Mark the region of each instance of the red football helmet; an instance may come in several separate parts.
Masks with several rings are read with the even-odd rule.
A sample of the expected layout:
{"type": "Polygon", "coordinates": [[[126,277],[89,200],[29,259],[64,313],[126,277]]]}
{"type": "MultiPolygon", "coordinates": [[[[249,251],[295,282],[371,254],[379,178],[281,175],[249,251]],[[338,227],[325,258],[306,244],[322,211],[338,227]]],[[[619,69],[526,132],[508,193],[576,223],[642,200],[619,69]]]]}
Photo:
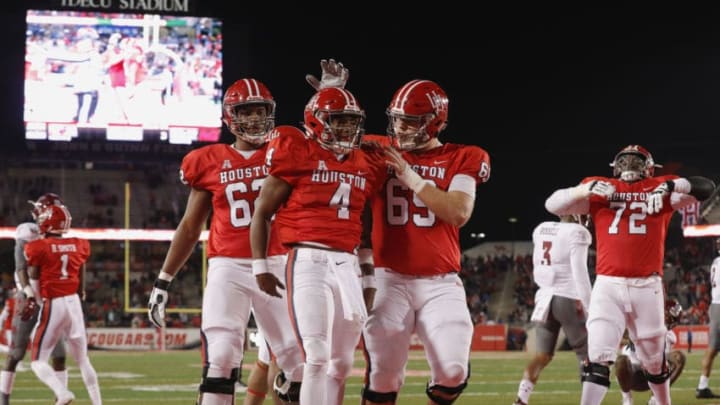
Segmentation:
{"type": "Polygon", "coordinates": [[[627,182],[632,182],[651,177],[654,175],[654,169],[663,166],[655,163],[652,156],[648,150],[639,145],[628,145],[616,154],[614,160],[610,165],[613,169],[613,175],[627,182]]]}
{"type": "Polygon", "coordinates": [[[36,219],[36,222],[40,230],[41,234],[46,234],[51,233],[58,234],[67,232],[70,228],[72,219],[67,207],[61,204],[57,205],[53,204],[54,205],[49,205],[41,209],[36,219]]]}
{"type": "Polygon", "coordinates": [[[447,126],[449,100],[444,90],[434,82],[426,80],[413,80],[401,87],[394,95],[386,113],[389,119],[388,133],[392,138],[395,147],[400,150],[411,150],[418,149],[437,136],[447,126]]]}
{"type": "Polygon", "coordinates": [[[34,220],[37,221],[38,217],[42,210],[49,206],[54,205],[63,205],[62,198],[61,200],[60,196],[54,193],[46,193],[41,196],[35,201],[29,200],[28,203],[32,204],[33,208],[31,209],[31,213],[34,220]]]}
{"type": "Polygon", "coordinates": [[[352,93],[342,88],[331,87],[320,90],[310,99],[305,108],[304,115],[304,126],[309,136],[315,139],[324,147],[338,154],[344,154],[359,147],[361,138],[364,132],[365,113],[352,93]]]}
{"type": "Polygon", "coordinates": [[[225,93],[223,100],[223,122],[233,134],[244,141],[254,145],[263,145],[266,141],[266,134],[275,127],[275,103],[269,89],[262,83],[254,79],[240,79],[231,85],[225,93]]]}

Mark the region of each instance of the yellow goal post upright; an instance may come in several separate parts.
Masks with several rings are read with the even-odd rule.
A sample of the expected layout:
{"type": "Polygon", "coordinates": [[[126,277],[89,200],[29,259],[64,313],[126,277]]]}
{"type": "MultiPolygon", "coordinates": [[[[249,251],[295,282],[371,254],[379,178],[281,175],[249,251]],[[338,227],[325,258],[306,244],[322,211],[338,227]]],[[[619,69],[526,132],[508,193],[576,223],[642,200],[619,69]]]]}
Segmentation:
{"type": "MultiPolygon", "coordinates": [[[[127,313],[147,313],[147,307],[130,307],[130,282],[131,278],[130,257],[130,241],[136,241],[144,242],[151,241],[166,241],[169,243],[173,238],[175,230],[130,229],[131,191],[131,187],[130,182],[126,182],[124,194],[124,228],[125,232],[124,249],[124,311],[127,313]]],[[[202,231],[200,238],[200,242],[202,245],[201,269],[202,279],[202,289],[206,285],[207,269],[207,245],[208,231],[202,231]]],[[[174,313],[197,314],[201,313],[201,308],[171,308],[167,307],[165,313],[174,313]]],[[[161,271],[158,267],[157,272],[161,271]]]]}

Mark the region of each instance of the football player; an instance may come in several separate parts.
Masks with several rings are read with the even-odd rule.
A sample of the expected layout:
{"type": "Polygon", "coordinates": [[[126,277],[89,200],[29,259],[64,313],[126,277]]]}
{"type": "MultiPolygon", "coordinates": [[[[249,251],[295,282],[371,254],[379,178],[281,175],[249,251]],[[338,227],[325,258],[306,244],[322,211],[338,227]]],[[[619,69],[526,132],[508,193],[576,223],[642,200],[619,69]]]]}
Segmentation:
{"type": "MultiPolygon", "coordinates": [[[[616,377],[622,393],[622,405],[633,405],[632,391],[638,391],[643,392],[649,389],[647,377],[637,357],[634,344],[627,337],[627,332],[623,338],[625,342],[615,364],[616,377]]],[[[667,359],[670,385],[674,383],[682,372],[686,361],[686,357],[680,350],[671,350],[677,341],[677,337],[672,330],[677,324],[682,313],[682,308],[679,302],[673,298],[667,298],[665,302],[665,320],[667,328],[665,351],[667,359]]],[[[655,399],[652,395],[647,405],[656,405],[655,399]]]]}
{"type": "MultiPolygon", "coordinates": [[[[203,369],[198,404],[207,405],[231,404],[234,399],[235,383],[238,378],[243,355],[245,333],[252,308],[259,328],[268,342],[283,373],[278,374],[280,395],[285,401],[297,403],[303,374],[303,360],[294,333],[287,325],[289,317],[287,303],[259,291],[253,272],[249,240],[251,217],[258,204],[259,189],[265,185],[268,169],[265,164],[268,141],[274,138],[282,139],[302,134],[297,128],[286,126],[275,127],[275,102],[268,88],[255,78],[239,79],[229,87],[223,97],[223,121],[235,138],[232,144],[220,143],[203,147],[190,152],[183,159],[180,172],[181,180],[190,187],[186,210],[172,241],[149,301],[149,318],[156,327],[163,327],[169,286],[194,249],[208,217],[212,213],[208,246],[209,268],[202,306],[203,369]]],[[[273,234],[266,249],[268,273],[282,280],[286,249],[273,234]]],[[[324,69],[323,78],[330,76],[324,69]]]]}
{"type": "MultiPolygon", "coordinates": [[[[190,152],[183,159],[180,172],[181,181],[190,187],[186,210],[174,236],[150,298],[149,318],[156,327],[163,327],[170,284],[192,252],[211,212],[210,233],[208,246],[209,268],[202,306],[202,319],[203,367],[198,404],[209,405],[232,403],[242,360],[245,332],[252,308],[258,324],[277,354],[281,366],[294,382],[299,382],[302,376],[302,360],[292,332],[286,327],[287,309],[280,300],[272,300],[257,288],[252,273],[250,247],[247,239],[253,206],[267,174],[264,164],[266,146],[269,134],[282,132],[282,128],[275,128],[275,102],[268,88],[258,80],[248,78],[235,81],[226,91],[223,100],[223,121],[235,138],[232,144],[220,143],[203,147],[190,152]]],[[[281,276],[285,250],[279,243],[272,242],[268,252],[272,263],[270,269],[281,276]]]]}
{"type": "Polygon", "coordinates": [[[700,176],[686,178],[673,175],[654,176],[654,169],[658,167],[649,151],[640,145],[629,145],[618,152],[610,165],[613,169],[613,178],[596,176],[584,178],[578,186],[556,190],[546,201],[546,208],[555,215],[590,214],[594,225],[597,248],[596,279],[593,287],[588,318],[588,360],[583,370],[582,405],[596,405],[601,403],[610,385],[610,366],[617,356],[617,351],[625,329],[635,345],[637,356],[646,373],[650,388],[659,404],[670,404],[669,371],[664,351],[666,331],[664,319],[663,259],[667,229],[674,211],[683,206],[709,197],[716,187],[711,180],[700,176]]]}
{"type": "Polygon", "coordinates": [[[69,350],[79,368],[92,405],[102,405],[101,394],[96,372],[91,363],[87,351],[87,335],[81,303],[85,296],[85,292],[82,288],[85,274],[85,264],[90,254],[90,243],[85,239],[63,236],[71,227],[71,216],[67,208],[61,204],[52,204],[40,210],[36,220],[42,238],[28,242],[24,249],[28,267],[27,271],[33,290],[38,292],[42,302],[38,321],[33,332],[31,368],[38,378],[52,390],[57,398],[56,405],[65,405],[70,403],[76,398],[57,377],[47,361],[54,347],[60,343],[60,337],[66,337],[69,350]]]}
{"type": "MultiPolygon", "coordinates": [[[[16,372],[20,367],[30,341],[31,333],[37,321],[39,308],[38,303],[39,291],[34,290],[30,285],[27,273],[27,261],[24,254],[24,248],[27,243],[41,237],[38,225],[34,222],[26,222],[16,226],[15,247],[14,251],[15,269],[14,275],[16,286],[15,292],[16,310],[11,316],[13,325],[12,343],[3,369],[0,373],[0,405],[8,405],[14,383],[16,372]]],[[[65,364],[66,358],[64,338],[53,349],[51,355],[53,368],[57,377],[66,388],[68,384],[68,375],[65,364]]],[[[35,201],[29,201],[32,205],[31,215],[36,222],[39,214],[48,207],[52,205],[62,205],[62,199],[55,193],[45,193],[35,201]]]]}
{"type": "MultiPolygon", "coordinates": [[[[696,398],[701,399],[707,399],[720,398],[720,395],[714,393],[709,387],[709,379],[712,369],[712,365],[720,347],[720,286],[720,255],[713,260],[710,267],[711,300],[709,311],[710,324],[709,322],[709,344],[703,356],[701,373],[696,392],[696,398]]],[[[716,249],[720,254],[720,238],[715,241],[716,249]]]]}
{"type": "Polygon", "coordinates": [[[387,110],[389,137],[369,136],[365,140],[384,145],[391,174],[382,185],[382,191],[374,196],[372,202],[372,233],[366,228],[361,263],[369,269],[376,268],[377,288],[373,310],[363,331],[366,354],[366,376],[362,396],[362,404],[395,404],[400,389],[403,384],[411,336],[414,332],[424,344],[431,375],[425,391],[431,404],[451,404],[462,394],[470,375],[469,357],[473,328],[463,283],[458,274],[460,263],[459,229],[469,220],[474,208],[476,188],[490,178],[490,158],[485,150],[477,146],[441,142],[438,135],[446,128],[448,117],[448,96],[437,83],[427,80],[411,80],[396,91],[387,110]]]}
{"type": "Polygon", "coordinates": [[[306,404],[342,405],[346,380],[352,369],[354,353],[367,312],[364,300],[357,253],[362,228],[361,217],[366,201],[377,191],[387,170],[381,155],[359,149],[365,115],[353,93],[338,87],[325,87],[316,92],[306,105],[304,113],[305,133],[284,134],[270,141],[265,160],[269,172],[256,203],[250,231],[253,259],[253,272],[261,289],[270,296],[281,297],[278,288],[287,288],[287,296],[293,327],[302,345],[305,361],[300,402],[306,404]],[[267,258],[268,234],[272,217],[282,244],[289,248],[285,278],[287,285],[280,284],[279,277],[269,271],[267,258]]]}
{"type": "Polygon", "coordinates": [[[586,216],[562,216],[559,221],[546,221],[539,224],[533,231],[533,280],[539,287],[535,295],[535,307],[531,317],[532,321],[537,322],[536,333],[536,354],[528,364],[518,388],[518,395],[514,405],[526,405],[542,370],[552,361],[561,326],[570,345],[577,355],[579,372],[587,355],[587,332],[585,325],[591,294],[591,284],[587,267],[588,251],[593,238],[586,227],[586,216]]]}

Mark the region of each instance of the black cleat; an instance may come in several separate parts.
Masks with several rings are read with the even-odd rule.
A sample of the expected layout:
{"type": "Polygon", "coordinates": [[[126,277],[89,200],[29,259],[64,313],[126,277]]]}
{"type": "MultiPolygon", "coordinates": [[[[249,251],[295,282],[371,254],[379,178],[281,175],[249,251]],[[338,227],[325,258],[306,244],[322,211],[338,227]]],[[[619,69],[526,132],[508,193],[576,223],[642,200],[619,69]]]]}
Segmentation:
{"type": "Polygon", "coordinates": [[[705,388],[701,389],[696,389],[695,397],[698,399],[707,399],[720,398],[720,395],[718,395],[714,394],[710,388],[705,388]]]}

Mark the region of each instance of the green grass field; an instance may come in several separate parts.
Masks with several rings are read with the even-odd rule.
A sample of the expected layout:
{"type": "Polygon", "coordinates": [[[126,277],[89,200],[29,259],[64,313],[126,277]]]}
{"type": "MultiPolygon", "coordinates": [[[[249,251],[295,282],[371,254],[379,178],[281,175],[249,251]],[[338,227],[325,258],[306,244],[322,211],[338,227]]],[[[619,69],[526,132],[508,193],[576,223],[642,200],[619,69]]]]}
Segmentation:
{"type": "MultiPolygon", "coordinates": [[[[90,359],[98,372],[104,403],[117,405],[134,404],[194,404],[200,372],[198,351],[148,352],[112,352],[92,351],[90,359]]],[[[515,397],[518,383],[530,354],[526,352],[479,352],[472,356],[472,377],[464,394],[455,404],[461,405],[490,404],[510,405],[515,397]]],[[[574,354],[570,352],[559,352],[554,360],[543,373],[530,402],[531,405],[562,405],[579,403],[580,391],[574,354]]],[[[422,352],[417,352],[411,359],[405,385],[398,400],[399,405],[425,405],[427,400],[424,391],[428,373],[422,352]]],[[[694,352],[689,355],[684,372],[672,387],[673,404],[720,404],[718,400],[698,400],[694,398],[694,392],[699,376],[701,352],[694,352]]],[[[53,404],[52,393],[29,371],[18,372],[11,403],[18,404],[53,404]]],[[[363,360],[361,354],[357,352],[356,369],[347,386],[345,404],[358,404],[363,360]]],[[[77,367],[70,361],[70,388],[78,398],[73,404],[90,404],[77,367]]],[[[620,404],[620,394],[614,380],[604,402],[608,404],[620,404]]],[[[254,363],[255,352],[248,352],[243,375],[246,380],[250,365],[254,363]]],[[[647,393],[635,393],[635,404],[644,405],[648,397],[647,393]]],[[[717,376],[711,379],[711,387],[720,392],[720,371],[717,376]]],[[[23,364],[30,366],[26,359],[23,364]]],[[[238,398],[242,399],[243,394],[238,394],[238,398]]]]}

